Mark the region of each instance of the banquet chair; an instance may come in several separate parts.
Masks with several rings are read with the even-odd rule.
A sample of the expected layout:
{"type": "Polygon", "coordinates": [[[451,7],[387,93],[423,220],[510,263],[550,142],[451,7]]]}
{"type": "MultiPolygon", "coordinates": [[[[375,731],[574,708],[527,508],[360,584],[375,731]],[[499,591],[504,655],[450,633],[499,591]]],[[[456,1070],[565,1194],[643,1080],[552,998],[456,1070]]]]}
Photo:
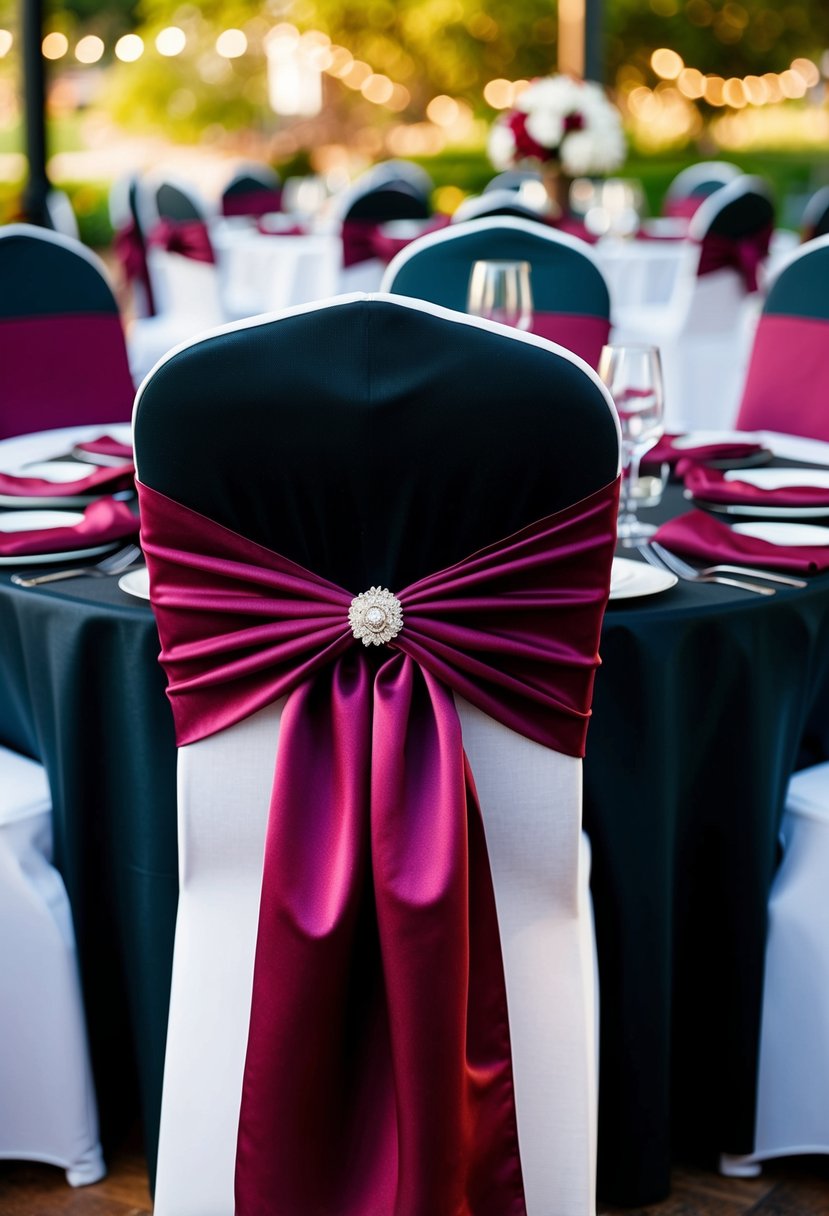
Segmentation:
{"type": "Polygon", "coordinates": [[[418,238],[396,255],[385,270],[381,290],[428,301],[460,311],[466,310],[469,279],[474,262],[483,259],[521,260],[530,262],[533,303],[532,332],[564,345],[595,368],[610,329],[610,303],[607,285],[591,248],[585,242],[533,220],[507,216],[497,216],[466,221],[418,238]]]}
{"type": "Polygon", "coordinates": [[[151,317],[155,312],[147,262],[146,234],[142,228],[138,212],[137,200],[139,187],[139,174],[129,173],[117,178],[110,188],[108,204],[110,222],[113,230],[113,250],[120,266],[122,280],[126,297],[125,306],[131,317],[151,317]]]}
{"type": "MultiPolygon", "coordinates": [[[[585,841],[581,833],[581,750],[521,721],[522,694],[545,704],[554,719],[575,693],[548,698],[541,654],[555,655],[566,684],[596,646],[612,556],[618,467],[618,427],[608,393],[581,361],[543,340],[419,301],[356,294],[227,327],[174,353],[138,392],[134,422],[144,541],[179,743],[179,897],[154,1216],[290,1216],[318,1210],[350,1216],[389,1216],[393,1211],[581,1216],[595,1212],[596,1050],[595,967],[585,841]],[[360,644],[350,627],[367,637],[356,591],[402,588],[403,630],[391,649],[360,644]],[[562,523],[536,594],[486,569],[551,524],[562,523]],[[492,598],[477,599],[466,569],[484,597],[515,594],[512,611],[545,601],[537,636],[510,659],[518,619],[486,641],[492,598]],[[219,676],[201,727],[184,702],[213,676],[180,666],[210,643],[219,676]],[[509,1028],[524,1202],[516,1158],[503,1160],[514,1134],[489,1103],[513,1111],[501,1052],[509,1028]],[[463,791],[465,764],[474,776],[485,831],[463,791]],[[468,868],[471,938],[457,877],[468,868]],[[437,706],[443,760],[437,764],[430,706],[437,706]],[[243,672],[275,675],[256,691],[243,672]],[[202,633],[194,650],[175,622],[202,633]],[[502,955],[508,1015],[500,1003],[502,955]]],[[[386,593],[387,624],[400,623],[386,593]]]]}
{"type": "Polygon", "coordinates": [[[426,170],[414,162],[396,158],[376,163],[358,179],[365,185],[369,183],[374,187],[383,186],[401,187],[412,192],[428,206],[435,185],[426,170]]]}
{"type": "Polygon", "coordinates": [[[135,382],[139,383],[159,358],[175,346],[202,331],[220,324],[226,319],[221,300],[220,286],[208,224],[212,212],[195,187],[158,172],[144,176],[138,181],[136,203],[139,226],[145,238],[147,267],[155,313],[152,317],[136,318],[128,328],[127,335],[131,371],[135,382]]]}
{"type": "Polygon", "coordinates": [[[737,179],[741,175],[741,171],[736,165],[722,161],[701,161],[693,164],[680,171],[671,181],[664,196],[662,211],[665,216],[690,219],[705,199],[722,187],[737,179]]]}
{"type": "Polygon", "coordinates": [[[804,210],[801,222],[801,239],[803,243],[810,241],[817,237],[829,234],[829,186],[824,186],[816,191],[809,199],[804,210]]]}
{"type": "Polygon", "coordinates": [[[281,211],[281,180],[278,172],[269,165],[252,162],[239,167],[223,188],[220,198],[220,210],[224,217],[245,216],[257,218],[268,213],[281,211]]]}
{"type": "Polygon", "coordinates": [[[784,1156],[829,1154],[829,910],[826,879],[829,872],[829,763],[822,763],[796,772],[790,780],[780,838],[782,857],[770,892],[758,1078],[754,1153],[743,1157],[724,1156],[719,1165],[724,1174],[742,1175],[758,1172],[761,1161],[784,1156]]]}
{"type": "Polygon", "coordinates": [[[98,1132],[97,1107],[89,1057],[71,912],[62,878],[52,864],[51,798],[45,772],[40,764],[0,746],[0,952],[0,1158],[32,1160],[62,1166],[72,1187],[97,1182],[105,1173],[98,1132]]]}
{"type": "Polygon", "coordinates": [[[619,344],[644,343],[660,347],[664,375],[666,427],[670,430],[729,429],[734,425],[751,345],[759,272],[768,253],[775,211],[768,186],[760,178],[740,176],[708,197],[694,214],[676,266],[672,292],[667,303],[614,308],[612,341],[619,344]]]}
{"type": "Polygon", "coordinates": [[[541,184],[541,173],[534,170],[524,170],[512,169],[500,172],[491,178],[483,188],[483,193],[507,189],[518,193],[528,183],[536,183],[541,184]]]}
{"type": "Polygon", "coordinates": [[[104,264],[81,243],[45,228],[22,224],[0,226],[0,438],[63,426],[128,421],[134,396],[121,320],[104,264]]]}
{"type": "Polygon", "coordinates": [[[826,290],[826,277],[829,270],[829,234],[798,247],[778,273],[764,302],[754,337],[748,370],[737,415],[737,427],[746,430],[767,430],[829,441],[829,412],[826,407],[829,384],[829,295],[826,290]]]}
{"type": "Polygon", "coordinates": [[[375,247],[374,237],[380,227],[390,221],[427,221],[432,214],[428,193],[398,176],[387,176],[384,166],[380,165],[366,172],[332,200],[332,217],[341,230],[343,249],[343,264],[338,283],[339,292],[378,290],[386,263],[375,247]]]}

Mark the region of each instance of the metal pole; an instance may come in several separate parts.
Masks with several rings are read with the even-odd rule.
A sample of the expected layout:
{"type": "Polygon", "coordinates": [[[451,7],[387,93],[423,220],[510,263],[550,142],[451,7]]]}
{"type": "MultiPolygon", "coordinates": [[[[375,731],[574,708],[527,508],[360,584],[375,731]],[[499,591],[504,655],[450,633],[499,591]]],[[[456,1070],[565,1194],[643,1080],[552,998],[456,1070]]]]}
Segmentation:
{"type": "Polygon", "coordinates": [[[585,0],[584,33],[584,78],[604,84],[605,78],[604,0],[585,0]]]}
{"type": "Polygon", "coordinates": [[[23,192],[22,207],[25,218],[30,222],[42,226],[50,226],[46,206],[46,201],[50,186],[46,170],[45,87],[45,68],[42,50],[43,0],[21,0],[22,59],[23,87],[28,178],[23,192]]]}

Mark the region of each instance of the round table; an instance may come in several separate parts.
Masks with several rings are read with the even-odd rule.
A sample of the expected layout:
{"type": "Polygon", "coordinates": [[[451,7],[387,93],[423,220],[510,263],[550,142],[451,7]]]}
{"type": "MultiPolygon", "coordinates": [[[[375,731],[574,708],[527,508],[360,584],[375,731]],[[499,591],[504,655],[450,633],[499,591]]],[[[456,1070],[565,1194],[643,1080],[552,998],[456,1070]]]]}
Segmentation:
{"type": "MultiPolygon", "coordinates": [[[[601,987],[599,1194],[605,1201],[639,1206],[666,1196],[675,1157],[708,1159],[751,1150],[767,894],[777,859],[777,835],[788,777],[801,760],[829,756],[824,706],[829,686],[829,580],[829,574],[813,577],[807,590],[782,589],[768,599],[721,586],[680,585],[658,596],[611,603],[606,614],[585,767],[584,820],[593,848],[593,887],[601,987]]],[[[0,741],[44,761],[54,795],[56,854],[73,905],[105,1139],[113,1144],[140,1105],[151,1175],[155,1159],[177,890],[175,746],[151,606],[120,591],[116,579],[80,579],[29,590],[15,587],[7,565],[0,572],[0,741]]],[[[670,490],[660,511],[665,515],[682,509],[677,490],[670,490]]]]}

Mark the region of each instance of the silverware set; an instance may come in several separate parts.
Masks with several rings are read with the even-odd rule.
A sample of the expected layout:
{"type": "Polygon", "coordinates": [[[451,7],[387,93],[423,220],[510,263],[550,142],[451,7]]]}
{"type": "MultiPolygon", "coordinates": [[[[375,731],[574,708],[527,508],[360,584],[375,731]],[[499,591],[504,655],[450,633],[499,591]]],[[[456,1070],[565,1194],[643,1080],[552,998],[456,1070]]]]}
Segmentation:
{"type": "Polygon", "coordinates": [[[11,575],[11,582],[22,587],[32,587],[78,577],[105,577],[123,574],[131,567],[143,561],[141,550],[136,544],[129,544],[92,565],[81,567],[76,567],[45,573],[37,572],[15,573],[11,575]]]}
{"type": "Polygon", "coordinates": [[[700,583],[717,583],[766,596],[775,594],[775,588],[763,585],[750,579],[759,579],[768,582],[795,588],[805,588],[809,584],[803,579],[751,567],[725,564],[712,565],[698,569],[655,541],[644,541],[636,547],[645,560],[656,568],[669,571],[685,581],[700,583]]]}

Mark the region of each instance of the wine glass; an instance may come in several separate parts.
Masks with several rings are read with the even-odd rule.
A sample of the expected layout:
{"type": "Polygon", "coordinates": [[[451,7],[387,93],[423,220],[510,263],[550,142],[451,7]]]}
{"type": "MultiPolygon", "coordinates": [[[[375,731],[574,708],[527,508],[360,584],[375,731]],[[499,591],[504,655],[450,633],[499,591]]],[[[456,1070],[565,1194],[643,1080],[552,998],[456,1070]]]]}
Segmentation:
{"type": "Polygon", "coordinates": [[[479,260],[474,263],[470,276],[466,311],[474,315],[486,318],[527,331],[531,326],[533,306],[529,263],[525,261],[479,260]]]}
{"type": "Polygon", "coordinates": [[[635,493],[642,456],[652,448],[664,433],[664,395],[659,348],[642,345],[606,345],[602,351],[599,364],[599,374],[612,396],[620,420],[623,464],[622,494],[618,524],[618,538],[623,546],[630,547],[653,534],[657,528],[640,522],[637,515],[638,498],[635,493]]]}

